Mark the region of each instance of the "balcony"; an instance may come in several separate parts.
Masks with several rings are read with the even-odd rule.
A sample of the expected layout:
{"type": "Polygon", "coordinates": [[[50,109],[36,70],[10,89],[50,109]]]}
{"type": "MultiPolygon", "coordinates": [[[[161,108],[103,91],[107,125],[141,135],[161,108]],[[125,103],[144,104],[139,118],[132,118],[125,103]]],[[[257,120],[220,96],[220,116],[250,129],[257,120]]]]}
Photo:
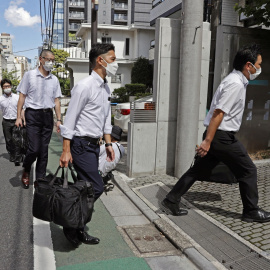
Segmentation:
{"type": "Polygon", "coordinates": [[[80,42],[81,40],[81,38],[79,37],[69,37],[69,42],[80,42]]]}
{"type": "Polygon", "coordinates": [[[128,16],[124,14],[114,14],[114,21],[127,21],[128,20],[128,16]]]}
{"type": "Polygon", "coordinates": [[[126,3],[119,2],[115,2],[114,7],[115,10],[128,10],[128,4],[126,3]]]}
{"type": "Polygon", "coordinates": [[[69,30],[73,31],[77,31],[79,29],[80,25],[78,24],[73,23],[69,24],[69,30]]]}
{"type": "Polygon", "coordinates": [[[70,1],[69,2],[69,6],[71,7],[75,7],[78,8],[76,7],[83,8],[84,8],[85,4],[83,1],[78,2],[70,1]]]}
{"type": "Polygon", "coordinates": [[[82,12],[78,13],[72,12],[69,13],[69,18],[74,19],[84,19],[84,13],[82,12]]]}

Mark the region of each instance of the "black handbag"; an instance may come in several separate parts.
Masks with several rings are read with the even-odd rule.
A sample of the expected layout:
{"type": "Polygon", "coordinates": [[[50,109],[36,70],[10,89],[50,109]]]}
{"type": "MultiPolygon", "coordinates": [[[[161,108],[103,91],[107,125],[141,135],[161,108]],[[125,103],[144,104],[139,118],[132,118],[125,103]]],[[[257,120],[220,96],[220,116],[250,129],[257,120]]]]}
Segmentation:
{"type": "Polygon", "coordinates": [[[78,180],[74,172],[71,163],[69,165],[64,174],[64,169],[59,166],[55,174],[50,174],[45,177],[45,179],[37,179],[34,184],[35,190],[34,195],[32,212],[34,217],[46,221],[53,222],[61,226],[69,228],[83,228],[91,219],[93,211],[94,201],[94,191],[91,183],[83,180],[78,180]],[[68,168],[71,170],[71,173],[74,183],[68,182],[68,168]],[[62,169],[62,177],[56,177],[60,169],[62,169]]]}
{"type": "Polygon", "coordinates": [[[28,148],[28,143],[26,129],[25,127],[20,127],[14,126],[13,130],[12,131],[12,140],[15,148],[14,151],[15,158],[15,162],[21,162],[24,158],[25,155],[28,148]]]}

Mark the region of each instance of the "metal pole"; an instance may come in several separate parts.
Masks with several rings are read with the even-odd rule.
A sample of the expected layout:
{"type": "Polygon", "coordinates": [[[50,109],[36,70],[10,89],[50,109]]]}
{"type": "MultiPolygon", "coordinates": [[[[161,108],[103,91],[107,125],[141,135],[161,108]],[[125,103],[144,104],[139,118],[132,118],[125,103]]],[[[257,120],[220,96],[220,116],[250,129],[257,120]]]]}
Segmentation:
{"type": "MultiPolygon", "coordinates": [[[[97,43],[97,36],[98,18],[98,0],[92,0],[91,15],[91,46],[93,46],[93,44],[97,43]]],[[[91,74],[91,64],[89,60],[89,74],[91,74]]]]}
{"type": "Polygon", "coordinates": [[[200,93],[201,69],[202,39],[203,7],[204,1],[198,0],[183,0],[182,5],[182,16],[180,56],[180,76],[177,123],[177,135],[175,161],[175,176],[180,177],[189,167],[194,157],[198,134],[199,111],[200,93]]]}

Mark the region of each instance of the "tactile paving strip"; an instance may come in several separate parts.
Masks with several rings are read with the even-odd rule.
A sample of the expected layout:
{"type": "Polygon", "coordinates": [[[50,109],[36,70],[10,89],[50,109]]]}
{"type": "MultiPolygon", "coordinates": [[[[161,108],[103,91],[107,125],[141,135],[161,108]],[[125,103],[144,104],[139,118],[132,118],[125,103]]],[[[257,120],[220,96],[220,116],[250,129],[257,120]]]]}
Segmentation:
{"type": "MultiPolygon", "coordinates": [[[[263,270],[270,269],[270,261],[258,254],[226,232],[208,220],[191,209],[189,209],[189,214],[185,216],[177,217],[171,215],[167,216],[179,227],[199,244],[209,253],[227,268],[229,269],[242,270],[263,270]]],[[[151,204],[160,209],[161,206],[160,201],[164,199],[167,193],[160,185],[156,184],[143,187],[137,189],[151,204]]]]}

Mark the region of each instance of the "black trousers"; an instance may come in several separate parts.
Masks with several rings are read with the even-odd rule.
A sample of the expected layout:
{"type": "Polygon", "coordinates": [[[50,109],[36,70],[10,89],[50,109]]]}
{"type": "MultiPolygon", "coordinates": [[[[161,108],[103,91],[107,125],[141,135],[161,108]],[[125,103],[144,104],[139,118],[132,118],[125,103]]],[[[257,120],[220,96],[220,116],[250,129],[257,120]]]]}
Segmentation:
{"type": "Polygon", "coordinates": [[[6,149],[7,151],[11,156],[15,154],[15,146],[12,140],[12,135],[13,129],[15,125],[16,119],[14,120],[7,120],[3,118],[2,124],[3,130],[4,135],[6,144],[6,149]]]}
{"type": "Polygon", "coordinates": [[[44,178],[46,174],[46,170],[48,159],[48,147],[51,137],[53,129],[54,122],[53,121],[53,112],[51,109],[43,110],[36,110],[27,108],[25,114],[26,123],[26,127],[28,142],[28,149],[24,160],[23,165],[26,171],[30,172],[33,162],[37,159],[36,170],[36,178],[44,178]]]}
{"type": "Polygon", "coordinates": [[[94,189],[95,195],[95,201],[100,197],[104,190],[103,181],[101,175],[99,174],[98,167],[100,147],[98,144],[93,144],[83,139],[76,137],[74,137],[71,143],[71,152],[73,160],[73,164],[75,169],[77,173],[78,179],[88,181],[92,183],[94,189]]]}
{"type": "MultiPolygon", "coordinates": [[[[167,199],[175,203],[179,202],[181,200],[181,196],[186,193],[196,180],[204,180],[210,177],[212,169],[221,161],[228,166],[233,173],[239,183],[240,192],[244,210],[243,211],[244,213],[258,209],[257,169],[252,161],[243,145],[237,140],[232,132],[229,132],[217,130],[213,140],[209,151],[206,156],[202,158],[198,158],[193,167],[190,168],[179,180],[173,188],[167,195],[167,199]]],[[[205,131],[203,138],[207,135],[205,131]]]]}

